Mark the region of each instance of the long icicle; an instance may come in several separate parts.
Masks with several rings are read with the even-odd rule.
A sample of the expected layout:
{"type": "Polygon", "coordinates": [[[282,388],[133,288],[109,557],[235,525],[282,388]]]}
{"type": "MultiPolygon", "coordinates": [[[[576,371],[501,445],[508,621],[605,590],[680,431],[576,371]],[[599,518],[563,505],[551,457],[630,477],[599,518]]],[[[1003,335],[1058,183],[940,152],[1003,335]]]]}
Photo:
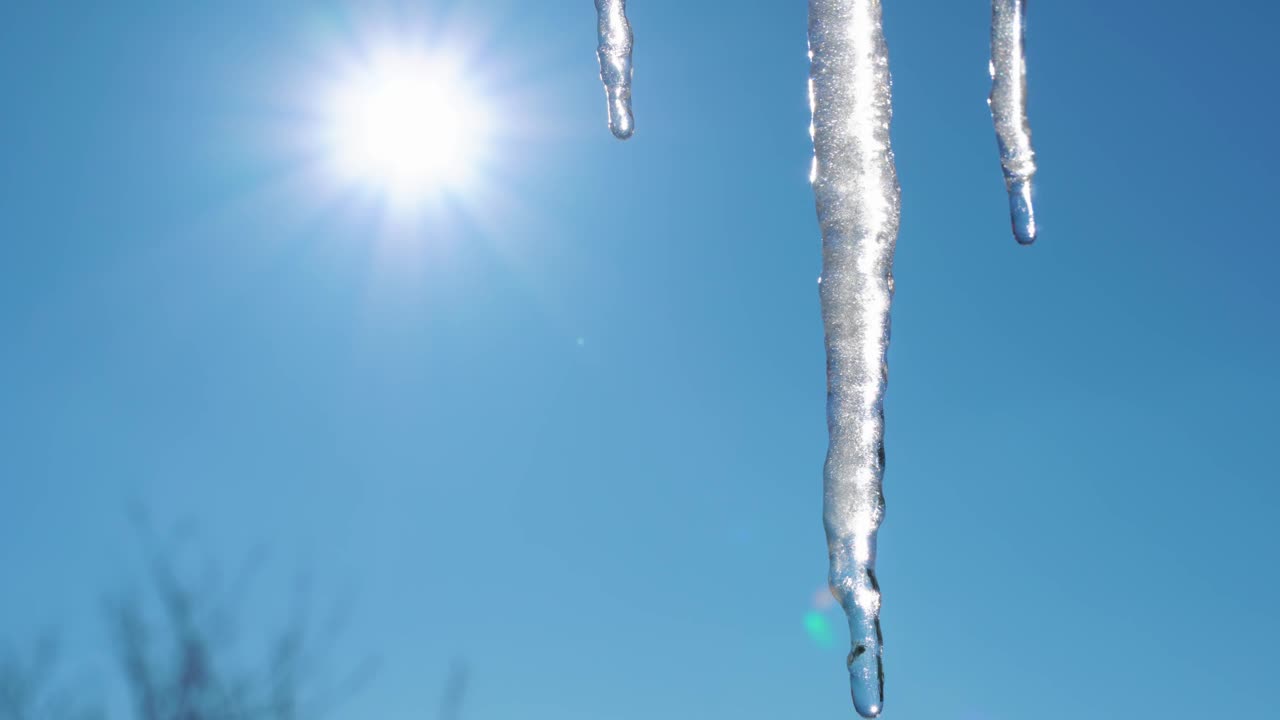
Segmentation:
{"type": "Polygon", "coordinates": [[[601,77],[607,95],[609,127],[614,136],[621,140],[629,139],[635,130],[631,104],[632,58],[633,34],[626,15],[626,0],[595,0],[598,17],[598,55],[601,77]]]}
{"type": "Polygon", "coordinates": [[[1032,184],[1036,168],[1027,111],[1026,81],[1025,32],[1026,0],[992,0],[991,54],[990,71],[993,80],[989,103],[995,126],[1004,178],[1009,195],[1012,227],[1015,238],[1023,245],[1032,244],[1038,235],[1032,198],[1032,184]]]}
{"type": "Polygon", "coordinates": [[[827,410],[830,442],[824,473],[824,520],[830,556],[829,587],[848,615],[852,649],[848,661],[853,701],[859,714],[872,719],[882,711],[884,695],[879,586],[875,575],[876,535],[885,511],[881,483],[884,469],[883,414],[893,283],[892,264],[900,214],[900,193],[890,141],[891,84],[880,0],[809,0],[809,22],[811,129],[815,151],[812,179],[823,242],[823,271],[819,287],[826,334],[828,381],[827,410]]]}

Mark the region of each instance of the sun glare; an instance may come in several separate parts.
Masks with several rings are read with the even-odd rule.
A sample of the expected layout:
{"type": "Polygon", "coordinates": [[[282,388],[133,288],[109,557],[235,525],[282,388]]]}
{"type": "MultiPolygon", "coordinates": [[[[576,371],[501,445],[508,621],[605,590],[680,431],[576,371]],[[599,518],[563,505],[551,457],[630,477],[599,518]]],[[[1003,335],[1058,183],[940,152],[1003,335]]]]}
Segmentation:
{"type": "Polygon", "coordinates": [[[351,69],[335,83],[328,115],[328,151],[342,179],[378,190],[395,202],[415,202],[434,195],[462,193],[475,179],[489,149],[492,117],[484,102],[470,91],[460,63],[447,58],[432,56],[424,52],[387,50],[373,55],[351,69]]]}

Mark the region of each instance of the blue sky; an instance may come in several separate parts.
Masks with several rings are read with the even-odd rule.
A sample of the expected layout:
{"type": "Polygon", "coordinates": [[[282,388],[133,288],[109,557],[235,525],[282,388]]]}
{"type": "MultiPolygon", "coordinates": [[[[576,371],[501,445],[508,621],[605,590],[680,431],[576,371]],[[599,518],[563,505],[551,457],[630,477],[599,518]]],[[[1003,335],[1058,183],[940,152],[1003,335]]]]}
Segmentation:
{"type": "MultiPolygon", "coordinates": [[[[624,144],[609,136],[594,54],[595,10],[584,2],[222,2],[19,3],[0,12],[3,160],[0,171],[0,641],[28,644],[41,627],[62,634],[67,677],[119,704],[99,600],[136,577],[139,554],[127,510],[141,504],[159,527],[197,527],[174,554],[208,553],[229,567],[264,546],[272,559],[244,620],[249,637],[270,627],[298,567],[352,609],[333,661],[376,656],[381,672],[335,713],[341,718],[432,718],[450,663],[461,656],[471,668],[467,720],[851,717],[840,630],[827,648],[805,632],[827,564],[820,518],[825,431],[818,236],[809,186],[804,3],[634,1],[636,137],[624,144]],[[297,151],[308,132],[307,93],[371,26],[477,49],[474,71],[507,114],[484,187],[408,222],[390,223],[365,192],[334,193],[297,151]]],[[[888,404],[887,520],[880,536],[888,719],[1263,717],[1273,710],[1278,601],[1274,413],[1280,397],[1275,189],[1274,5],[1256,2],[1122,4],[1033,3],[1029,29],[1031,114],[1039,160],[1040,243],[1021,249],[1011,240],[993,130],[985,104],[989,7],[983,2],[888,3],[885,12],[895,83],[894,139],[904,196],[888,404]]]]}

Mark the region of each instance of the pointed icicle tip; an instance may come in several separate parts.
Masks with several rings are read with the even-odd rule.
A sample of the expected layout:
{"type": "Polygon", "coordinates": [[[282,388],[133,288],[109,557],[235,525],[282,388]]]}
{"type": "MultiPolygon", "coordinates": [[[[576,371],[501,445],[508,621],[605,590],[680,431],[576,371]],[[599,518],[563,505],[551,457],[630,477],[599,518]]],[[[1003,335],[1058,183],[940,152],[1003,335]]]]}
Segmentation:
{"type": "Polygon", "coordinates": [[[863,718],[875,718],[880,714],[884,703],[884,677],[880,645],[877,637],[867,637],[856,644],[848,657],[847,665],[850,678],[851,696],[856,710],[863,718]]]}
{"type": "Polygon", "coordinates": [[[1010,182],[1009,195],[1012,230],[1016,240],[1021,245],[1026,246],[1031,245],[1036,241],[1038,233],[1032,196],[1032,182],[1028,180],[1014,180],[1010,182]]]}
{"type": "Polygon", "coordinates": [[[862,717],[872,719],[879,716],[883,707],[883,700],[879,693],[878,681],[868,682],[866,678],[851,675],[851,696],[855,709],[862,717]]]}
{"type": "Polygon", "coordinates": [[[627,89],[624,97],[623,93],[616,93],[611,89],[609,93],[609,129],[618,140],[626,140],[632,137],[634,133],[634,120],[630,103],[630,93],[627,89]]]}

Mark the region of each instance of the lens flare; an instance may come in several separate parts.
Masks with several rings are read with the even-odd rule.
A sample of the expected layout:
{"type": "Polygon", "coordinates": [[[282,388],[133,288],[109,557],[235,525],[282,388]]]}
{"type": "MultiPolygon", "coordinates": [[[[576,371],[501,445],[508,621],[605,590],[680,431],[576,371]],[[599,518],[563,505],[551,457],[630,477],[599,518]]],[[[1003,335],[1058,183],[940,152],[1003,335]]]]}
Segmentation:
{"type": "Polygon", "coordinates": [[[817,645],[823,648],[829,648],[833,646],[835,641],[834,634],[830,623],[825,615],[817,610],[807,612],[804,618],[804,625],[806,633],[817,645]]]}

